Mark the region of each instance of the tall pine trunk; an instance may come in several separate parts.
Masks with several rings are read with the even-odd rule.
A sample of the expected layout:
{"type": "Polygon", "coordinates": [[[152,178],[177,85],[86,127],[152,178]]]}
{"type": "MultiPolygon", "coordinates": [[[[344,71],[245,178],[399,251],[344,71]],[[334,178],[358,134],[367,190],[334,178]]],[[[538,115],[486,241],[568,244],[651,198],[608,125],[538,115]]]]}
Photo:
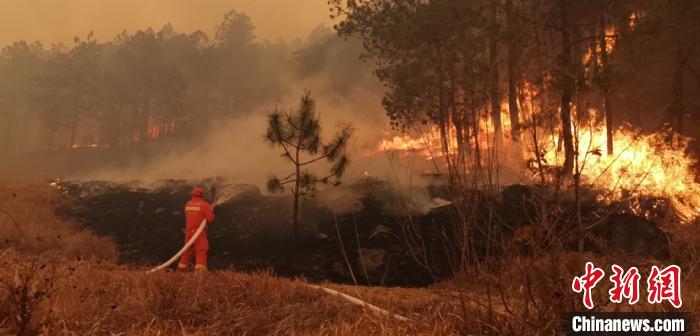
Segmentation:
{"type": "Polygon", "coordinates": [[[520,142],[520,130],[519,109],[517,103],[517,90],[519,78],[517,71],[517,66],[519,55],[518,44],[515,32],[515,26],[512,0],[506,0],[506,21],[508,34],[507,53],[508,99],[509,112],[511,125],[511,135],[514,142],[520,142]]]}
{"type": "Polygon", "coordinates": [[[685,112],[684,91],[684,69],[688,59],[688,53],[683,46],[679,46],[676,59],[677,59],[672,81],[672,102],[669,108],[672,129],[681,135],[683,132],[683,116],[685,112]]]}
{"type": "Polygon", "coordinates": [[[495,145],[496,153],[502,149],[503,141],[500,105],[499,79],[498,64],[498,55],[497,51],[498,43],[497,6],[498,2],[496,0],[492,0],[489,11],[490,18],[489,57],[490,75],[489,86],[489,93],[491,105],[491,114],[494,127],[495,145]]]}
{"type": "Polygon", "coordinates": [[[68,153],[67,163],[67,167],[69,170],[73,168],[73,157],[74,153],[73,146],[75,144],[75,140],[77,131],[77,114],[75,110],[73,110],[71,118],[69,134],[68,153]]]}
{"type": "Polygon", "coordinates": [[[439,129],[441,141],[441,147],[442,151],[445,155],[449,154],[448,135],[447,126],[447,114],[445,101],[444,96],[444,89],[441,84],[438,89],[439,100],[438,115],[438,119],[439,129]]]}
{"type": "Polygon", "coordinates": [[[565,160],[562,169],[562,176],[571,174],[574,166],[574,154],[573,135],[572,131],[570,106],[574,88],[573,76],[571,74],[571,45],[569,15],[567,5],[567,0],[560,0],[561,31],[562,49],[562,67],[561,72],[563,77],[561,81],[561,104],[560,117],[562,125],[562,132],[565,155],[565,160]]]}
{"type": "Polygon", "coordinates": [[[53,145],[54,139],[53,141],[54,135],[54,131],[50,129],[49,128],[48,135],[48,152],[51,152],[53,147],[53,145]]]}
{"type": "Polygon", "coordinates": [[[601,81],[602,85],[601,86],[603,97],[603,104],[605,119],[606,130],[607,152],[608,155],[613,155],[614,151],[613,132],[613,112],[610,99],[610,70],[608,64],[606,29],[606,19],[605,14],[601,14],[601,22],[600,26],[601,31],[599,43],[601,51],[600,55],[601,61],[601,68],[602,76],[601,81]]]}
{"type": "MultiPolygon", "coordinates": [[[[477,182],[480,176],[481,170],[481,150],[479,140],[479,118],[480,120],[478,109],[479,108],[474,102],[473,98],[470,98],[471,108],[470,108],[472,120],[472,133],[474,144],[474,165],[475,175],[474,173],[475,182],[477,182]]],[[[474,94],[472,91],[472,97],[474,94]]]]}
{"type": "Polygon", "coordinates": [[[443,61],[442,53],[440,47],[436,47],[436,54],[438,58],[437,72],[438,78],[437,76],[438,102],[438,121],[441,140],[442,150],[448,160],[449,160],[449,144],[448,139],[449,135],[447,127],[448,127],[448,107],[446,94],[444,85],[445,83],[445,75],[442,68],[439,63],[443,61]]]}
{"type": "Polygon", "coordinates": [[[299,238],[299,225],[300,227],[299,218],[299,210],[300,188],[301,169],[300,160],[300,148],[302,144],[301,141],[301,131],[300,133],[300,137],[297,144],[295,155],[295,185],[293,193],[294,198],[293,203],[293,216],[292,221],[294,238],[299,238]]]}

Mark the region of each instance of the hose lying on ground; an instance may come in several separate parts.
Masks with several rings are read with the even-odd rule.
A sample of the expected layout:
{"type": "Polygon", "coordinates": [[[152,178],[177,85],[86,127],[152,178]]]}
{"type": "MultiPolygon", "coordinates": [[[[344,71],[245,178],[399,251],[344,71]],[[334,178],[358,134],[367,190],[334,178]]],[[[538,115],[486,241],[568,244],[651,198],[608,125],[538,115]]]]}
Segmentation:
{"type": "Polygon", "coordinates": [[[184,245],[182,249],[166,262],[158,266],[146,271],[146,273],[151,273],[165,268],[170,266],[182,256],[182,254],[190,248],[205,229],[207,223],[205,218],[201,223],[198,229],[194,234],[190,240],[184,245]]]}
{"type": "Polygon", "coordinates": [[[335,290],[320,286],[308,284],[305,284],[305,286],[312,288],[321,290],[329,294],[333,295],[338,296],[349,302],[366,308],[373,312],[389,317],[392,317],[398,320],[403,321],[408,321],[408,319],[401,315],[391,313],[388,311],[356,298],[335,290]]]}
{"type": "MultiPolygon", "coordinates": [[[[329,288],[308,284],[303,284],[307,287],[321,290],[329,294],[337,296],[349,302],[366,308],[373,312],[377,313],[384,316],[391,317],[401,321],[408,321],[406,317],[396,314],[391,313],[388,311],[356,298],[329,288]]],[[[203,220],[198,229],[189,241],[184,245],[182,249],[166,262],[145,272],[147,273],[152,273],[163,269],[169,266],[179,259],[184,252],[188,250],[202,233],[207,224],[206,219],[203,220]]]]}

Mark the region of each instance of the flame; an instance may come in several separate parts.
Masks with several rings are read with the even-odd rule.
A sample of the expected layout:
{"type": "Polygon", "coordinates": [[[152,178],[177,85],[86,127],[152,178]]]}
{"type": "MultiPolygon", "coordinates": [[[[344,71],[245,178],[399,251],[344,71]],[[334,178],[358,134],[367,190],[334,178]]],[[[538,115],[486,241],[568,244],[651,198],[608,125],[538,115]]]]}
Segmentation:
{"type": "MultiPolygon", "coordinates": [[[[97,144],[93,143],[91,144],[85,145],[79,144],[75,144],[71,145],[72,150],[73,149],[84,148],[96,148],[101,147],[97,144]]],[[[104,145],[103,145],[102,147],[108,147],[104,145]]]]}
{"type": "MultiPolygon", "coordinates": [[[[613,25],[608,25],[605,30],[605,50],[607,55],[611,54],[615,47],[617,42],[618,36],[617,28],[613,25]]],[[[582,63],[585,65],[590,65],[593,57],[593,50],[591,47],[587,47],[582,56],[582,63]]],[[[601,55],[601,46],[599,42],[596,42],[594,45],[596,55],[601,55]]],[[[602,66],[602,61],[599,56],[596,59],[596,63],[598,66],[602,66]]],[[[585,73],[589,74],[589,69],[587,68],[585,73]]]]}
{"type": "MultiPolygon", "coordinates": [[[[605,49],[607,54],[610,54],[613,50],[616,44],[617,40],[617,28],[613,25],[611,25],[605,28],[605,49]]],[[[600,50],[600,44],[596,47],[600,50]]]]}
{"type": "MultiPolygon", "coordinates": [[[[639,215],[646,215],[645,210],[640,207],[640,201],[644,196],[666,199],[681,223],[691,223],[700,217],[700,185],[695,179],[696,158],[688,153],[690,139],[674,134],[661,132],[646,134],[628,125],[613,131],[614,154],[605,151],[607,139],[605,126],[600,122],[595,109],[588,109],[586,121],[572,105],[572,120],[578,120],[578,124],[571,124],[576,134],[576,145],[578,156],[577,168],[580,173],[582,183],[598,190],[599,201],[609,203],[624,201],[630,204],[632,211],[639,215]]],[[[384,151],[393,151],[417,153],[431,159],[445,155],[453,155],[456,148],[456,131],[451,127],[447,132],[448,153],[441,150],[440,131],[433,126],[415,137],[408,135],[388,137],[381,141],[372,154],[384,151]]],[[[560,125],[548,130],[535,125],[538,135],[536,147],[531,137],[524,136],[521,145],[526,154],[534,155],[536,148],[540,151],[543,163],[548,166],[562,166],[565,157],[560,148],[560,125]]],[[[537,125],[534,117],[539,111],[536,102],[541,99],[539,89],[525,81],[518,104],[523,124],[537,125]]],[[[479,119],[480,145],[484,148],[491,148],[494,131],[493,122],[488,114],[479,119]]],[[[508,113],[508,103],[501,103],[503,134],[506,146],[514,145],[510,137],[510,121],[508,113]]],[[[618,36],[617,28],[611,25],[605,28],[605,51],[609,54],[615,48],[618,36]]],[[[600,56],[602,46],[598,43],[584,52],[583,60],[588,75],[594,51],[600,56]]],[[[629,28],[635,29],[641,14],[633,13],[629,15],[629,28]]],[[[597,65],[602,66],[600,58],[596,58],[597,65]]]]}
{"type": "MultiPolygon", "coordinates": [[[[657,197],[669,200],[681,222],[690,223],[700,216],[700,185],[695,180],[694,167],[698,161],[687,153],[690,139],[674,134],[659,133],[645,134],[629,126],[621,127],[614,131],[614,154],[610,154],[605,151],[607,137],[604,125],[597,124],[578,131],[578,164],[581,174],[582,181],[600,191],[598,199],[608,203],[644,197],[657,197]]],[[[557,151],[556,145],[559,139],[557,135],[549,137],[544,158],[547,163],[559,165],[563,164],[564,154],[557,151]]],[[[631,210],[641,216],[644,210],[637,206],[631,210]]],[[[594,111],[591,118],[595,118],[594,111]]]]}
{"type": "Polygon", "coordinates": [[[628,26],[630,29],[634,29],[637,27],[639,18],[641,16],[636,12],[632,12],[629,14],[628,21],[628,26]]]}
{"type": "MultiPolygon", "coordinates": [[[[614,153],[609,155],[606,150],[606,130],[604,124],[594,122],[599,120],[596,109],[588,109],[588,119],[573,125],[576,135],[576,142],[578,153],[578,168],[580,172],[582,184],[597,190],[599,201],[609,203],[622,201],[630,204],[631,210],[639,215],[645,215],[646,210],[639,207],[639,199],[646,197],[660,198],[667,200],[682,223],[689,223],[700,217],[700,184],[696,182],[694,168],[697,163],[696,158],[688,154],[689,138],[663,132],[646,134],[627,125],[613,131],[614,153]]],[[[447,155],[453,155],[456,142],[454,129],[448,131],[450,148],[447,154],[441,150],[440,133],[434,126],[416,137],[405,135],[389,137],[381,141],[374,152],[393,151],[405,154],[412,153],[423,156],[427,161],[447,155]]],[[[537,129],[541,134],[536,147],[531,137],[524,136],[521,145],[526,154],[533,156],[537,147],[542,154],[542,162],[546,167],[561,166],[565,158],[561,148],[559,131],[547,133],[544,129],[537,129]]],[[[480,122],[483,148],[493,148],[493,142],[489,142],[489,134],[493,134],[493,124],[487,115],[480,122]]],[[[526,84],[523,105],[527,108],[538,93],[526,84]]],[[[512,139],[505,137],[509,132],[510,123],[506,121],[507,115],[502,112],[505,147],[513,145],[512,139]]],[[[538,178],[538,169],[533,169],[529,177],[535,182],[538,178]]],[[[575,107],[572,112],[572,119],[577,120],[584,119],[578,117],[575,107]]],[[[526,119],[530,109],[526,108],[520,111],[526,119]]]]}
{"type": "Polygon", "coordinates": [[[162,121],[149,117],[148,126],[143,137],[141,131],[136,131],[132,132],[132,142],[140,142],[142,139],[147,140],[156,140],[160,139],[163,135],[176,132],[177,126],[175,120],[166,121],[162,121]]]}
{"type": "Polygon", "coordinates": [[[419,139],[415,139],[408,135],[396,135],[389,139],[383,139],[376,148],[375,152],[388,151],[402,151],[406,152],[411,151],[422,151],[422,148],[426,146],[426,144],[423,140],[419,139]]]}
{"type": "Polygon", "coordinates": [[[151,121],[149,121],[149,127],[147,133],[147,138],[154,140],[160,138],[161,129],[160,129],[159,125],[151,121]]]}

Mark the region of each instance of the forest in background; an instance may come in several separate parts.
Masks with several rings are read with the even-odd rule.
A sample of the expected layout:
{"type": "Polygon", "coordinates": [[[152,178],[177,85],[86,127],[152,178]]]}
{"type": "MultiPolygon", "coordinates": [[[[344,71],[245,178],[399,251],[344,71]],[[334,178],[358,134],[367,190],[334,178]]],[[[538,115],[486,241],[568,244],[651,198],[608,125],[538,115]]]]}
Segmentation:
{"type": "Polygon", "coordinates": [[[608,143],[597,151],[615,154],[613,135],[618,128],[630,122],[634,127],[654,132],[666,127],[679,134],[697,137],[695,124],[700,116],[700,58],[696,55],[700,40],[700,6],[696,1],[680,0],[628,1],[506,0],[502,1],[422,0],[396,1],[350,1],[332,0],[332,14],[340,21],[336,28],[341,36],[361,38],[369,58],[374,61],[377,77],[388,87],[383,103],[394,127],[407,130],[426,123],[438,129],[442,153],[464,153],[468,167],[478,166],[488,150],[502,151],[504,137],[516,143],[529,141],[527,151],[536,153],[529,159],[539,162],[544,161],[543,139],[549,136],[557,137],[556,152],[562,152],[565,158],[561,168],[568,173],[574,170],[575,156],[579,155],[577,132],[592,124],[604,124],[608,143]],[[488,127],[483,127],[483,120],[488,120],[488,127]]]}
{"type": "Polygon", "coordinates": [[[189,33],[178,32],[171,24],[156,30],[149,28],[131,33],[125,31],[110,41],[97,41],[91,33],[75,38],[72,45],[19,41],[2,48],[0,60],[0,148],[9,155],[66,151],[72,148],[97,147],[104,149],[133,148],[146,144],[167,144],[176,147],[199,142],[211,125],[226,118],[247,116],[260,108],[273,109],[284,96],[301,94],[300,87],[290,91],[292,84],[308,81],[323,82],[324,90],[333,94],[345,94],[368,82],[377,83],[370,76],[369,67],[358,58],[363,48],[357,39],[347,41],[335,35],[331,28],[320,25],[302,41],[262,41],[256,38],[254,24],[246,14],[230,10],[216,27],[214,36],[208,36],[200,31],[189,33]]]}
{"type": "MultiPolygon", "coordinates": [[[[589,124],[604,125],[608,144],[591,152],[614,154],[614,132],[627,124],[650,133],[664,129],[696,138],[695,123],[700,116],[700,60],[697,56],[700,5],[688,0],[622,1],[509,0],[495,1],[436,0],[432,1],[333,1],[329,2],[329,14],[337,20],[335,30],[320,25],[303,41],[261,41],[255,37],[254,22],[242,12],[227,12],[213,34],[177,32],[172,26],[121,33],[111,41],[96,41],[91,33],[75,38],[71,46],[20,41],[3,48],[0,56],[0,146],[9,156],[37,158],[46,155],[71,163],[72,149],[98,148],[107,157],[129,157],[141,150],[141,158],[155,159],[164,152],[198,148],[211,130],[220,130],[223,121],[233,117],[261,116],[278,106],[289,107],[288,97],[297,97],[310,82],[324,89],[313,96],[335,98],[323,112],[336,114],[340,120],[360,107],[341,108],[336,99],[375,101],[380,94],[385,111],[370,111],[378,115],[385,114],[395,130],[410,133],[425,133],[425,126],[435,128],[441,151],[456,154],[450,169],[473,170],[474,162],[490,161],[488,152],[504,152],[502,144],[523,143],[525,160],[543,167],[554,164],[546,152],[561,154],[563,171],[572,172],[579,151],[579,134],[589,124]]],[[[374,151],[391,146],[377,140],[358,137],[374,151]]],[[[386,131],[384,125],[360,125],[360,130],[375,127],[377,135],[386,131]]],[[[219,136],[215,141],[234,141],[219,136]]]]}

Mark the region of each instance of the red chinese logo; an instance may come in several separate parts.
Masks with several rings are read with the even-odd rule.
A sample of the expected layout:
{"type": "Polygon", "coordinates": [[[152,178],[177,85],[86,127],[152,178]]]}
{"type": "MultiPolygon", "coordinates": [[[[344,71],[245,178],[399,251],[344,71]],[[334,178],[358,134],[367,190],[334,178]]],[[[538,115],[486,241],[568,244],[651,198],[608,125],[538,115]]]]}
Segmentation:
{"type": "MultiPolygon", "coordinates": [[[[681,270],[679,266],[671,265],[661,270],[656,266],[652,266],[647,282],[648,295],[647,299],[650,304],[662,303],[664,301],[668,301],[673,307],[678,308],[682,307],[681,290],[681,270]]],[[[629,304],[634,304],[638,302],[640,297],[639,290],[639,284],[641,276],[639,271],[635,266],[626,271],[621,267],[617,265],[612,265],[612,274],[609,278],[612,284],[612,286],[608,292],[610,301],[614,303],[620,303],[626,298],[629,304]]],[[[588,309],[592,309],[594,305],[592,297],[592,290],[602,279],[606,275],[603,270],[594,266],[593,262],[587,262],[585,266],[585,275],[573,277],[572,288],[574,292],[583,294],[583,304],[588,309]]]]}
{"type": "Polygon", "coordinates": [[[612,266],[613,273],[610,277],[610,281],[613,283],[613,287],[609,291],[610,301],[616,303],[621,303],[623,298],[627,298],[630,305],[639,302],[639,281],[641,277],[637,268],[632,266],[625,274],[623,269],[617,265],[612,266]]]}
{"type": "Polygon", "coordinates": [[[580,277],[576,277],[573,279],[572,288],[574,292],[579,293],[583,292],[583,303],[586,308],[592,309],[594,305],[592,298],[592,289],[601,281],[605,274],[603,270],[599,268],[596,268],[592,262],[587,262],[585,267],[586,273],[580,277]]]}
{"type": "Polygon", "coordinates": [[[682,301],[680,293],[680,277],[681,271],[680,266],[672,265],[661,270],[656,266],[652,266],[650,275],[647,281],[648,287],[648,299],[649,303],[660,303],[665,300],[667,300],[676,308],[680,308],[682,305],[682,301]]]}

